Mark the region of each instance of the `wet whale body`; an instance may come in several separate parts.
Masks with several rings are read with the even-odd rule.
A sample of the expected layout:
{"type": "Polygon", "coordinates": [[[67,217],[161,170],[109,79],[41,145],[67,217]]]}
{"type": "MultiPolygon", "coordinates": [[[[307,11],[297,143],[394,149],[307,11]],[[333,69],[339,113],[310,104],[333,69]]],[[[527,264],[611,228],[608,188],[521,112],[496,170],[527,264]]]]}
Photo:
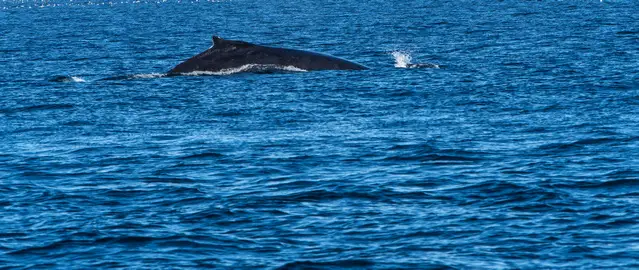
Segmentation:
{"type": "Polygon", "coordinates": [[[235,69],[254,66],[264,68],[285,68],[290,67],[307,71],[324,70],[364,70],[369,68],[362,65],[339,58],[318,53],[300,50],[263,46],[236,40],[229,40],[223,39],[217,36],[213,36],[213,46],[205,51],[179,64],[168,72],[168,75],[176,75],[194,72],[218,72],[226,70],[235,69]]]}

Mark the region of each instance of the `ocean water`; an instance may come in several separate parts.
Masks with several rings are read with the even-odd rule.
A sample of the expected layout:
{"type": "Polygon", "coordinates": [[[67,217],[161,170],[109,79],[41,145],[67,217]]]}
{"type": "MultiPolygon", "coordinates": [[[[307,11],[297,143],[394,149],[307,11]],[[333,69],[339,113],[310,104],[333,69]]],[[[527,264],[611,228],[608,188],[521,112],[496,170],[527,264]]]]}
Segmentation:
{"type": "Polygon", "coordinates": [[[0,7],[0,269],[176,269],[209,268],[232,269],[512,269],[624,269],[639,268],[639,1],[261,1],[168,1],[1,0],[0,7]],[[164,73],[184,60],[210,47],[212,35],[272,46],[310,50],[338,56],[371,67],[365,71],[276,72],[267,74],[235,71],[164,78],[164,73]],[[430,64],[430,68],[407,68],[409,62],[430,64]]]}

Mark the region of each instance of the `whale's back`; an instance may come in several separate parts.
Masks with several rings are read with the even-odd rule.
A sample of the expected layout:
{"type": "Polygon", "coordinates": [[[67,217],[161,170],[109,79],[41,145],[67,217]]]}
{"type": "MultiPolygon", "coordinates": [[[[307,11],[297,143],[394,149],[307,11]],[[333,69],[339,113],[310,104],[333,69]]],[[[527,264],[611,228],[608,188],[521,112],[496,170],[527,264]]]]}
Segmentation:
{"type": "Polygon", "coordinates": [[[213,37],[214,46],[176,66],[168,74],[185,73],[196,71],[205,71],[216,72],[224,70],[236,68],[248,65],[266,65],[286,67],[294,67],[300,69],[309,71],[316,70],[360,70],[367,69],[366,67],[343,59],[318,53],[300,50],[262,46],[241,41],[225,40],[218,37],[213,37]]]}

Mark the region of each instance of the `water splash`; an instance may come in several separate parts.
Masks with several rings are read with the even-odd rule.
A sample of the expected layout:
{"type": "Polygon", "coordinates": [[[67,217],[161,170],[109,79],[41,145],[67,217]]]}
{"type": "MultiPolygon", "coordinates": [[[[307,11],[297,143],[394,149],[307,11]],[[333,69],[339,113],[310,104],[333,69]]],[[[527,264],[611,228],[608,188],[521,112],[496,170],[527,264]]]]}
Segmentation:
{"type": "Polygon", "coordinates": [[[412,57],[409,53],[400,51],[394,51],[390,54],[394,57],[395,61],[395,65],[394,66],[398,68],[441,68],[441,66],[437,64],[429,63],[412,63],[412,57]]]}
{"type": "Polygon", "coordinates": [[[412,59],[412,56],[406,52],[398,51],[394,51],[390,54],[394,57],[395,61],[395,67],[400,68],[408,68],[411,63],[412,59]]]}

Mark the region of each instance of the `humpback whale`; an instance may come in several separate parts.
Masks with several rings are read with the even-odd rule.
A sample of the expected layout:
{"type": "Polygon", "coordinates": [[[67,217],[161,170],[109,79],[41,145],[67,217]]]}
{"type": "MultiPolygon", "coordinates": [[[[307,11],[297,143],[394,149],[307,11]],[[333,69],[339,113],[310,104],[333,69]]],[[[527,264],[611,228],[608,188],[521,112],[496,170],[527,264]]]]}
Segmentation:
{"type": "Polygon", "coordinates": [[[176,75],[199,71],[217,72],[230,69],[238,68],[249,65],[256,65],[264,67],[292,67],[308,71],[319,70],[364,70],[369,68],[359,64],[335,57],[318,53],[300,50],[263,46],[237,40],[229,40],[223,39],[217,36],[212,36],[213,46],[205,51],[179,64],[169,71],[167,75],[176,75]]]}

